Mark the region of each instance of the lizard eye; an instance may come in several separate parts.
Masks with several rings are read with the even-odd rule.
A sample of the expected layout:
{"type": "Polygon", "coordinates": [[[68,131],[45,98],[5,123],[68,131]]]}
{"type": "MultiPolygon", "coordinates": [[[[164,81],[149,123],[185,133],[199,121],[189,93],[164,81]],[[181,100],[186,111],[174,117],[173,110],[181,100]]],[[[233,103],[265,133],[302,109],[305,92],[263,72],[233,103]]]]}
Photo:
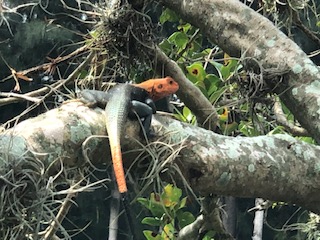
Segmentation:
{"type": "Polygon", "coordinates": [[[172,85],[173,84],[173,80],[169,80],[169,84],[172,85]]]}
{"type": "Polygon", "coordinates": [[[162,83],[161,85],[160,83],[158,86],[159,89],[162,89],[163,87],[162,83]]]}

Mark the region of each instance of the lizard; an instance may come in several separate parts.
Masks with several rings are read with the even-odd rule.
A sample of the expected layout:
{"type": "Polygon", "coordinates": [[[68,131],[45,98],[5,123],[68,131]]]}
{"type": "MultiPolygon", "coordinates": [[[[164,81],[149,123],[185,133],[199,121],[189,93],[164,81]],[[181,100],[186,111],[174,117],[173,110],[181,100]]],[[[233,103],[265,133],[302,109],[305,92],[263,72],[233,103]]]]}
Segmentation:
{"type": "Polygon", "coordinates": [[[122,159],[121,145],[120,141],[121,137],[121,133],[127,117],[132,118],[137,115],[139,118],[143,118],[143,127],[148,136],[150,129],[152,114],[156,112],[156,109],[153,101],[156,101],[176,92],[179,88],[179,84],[170,77],[166,77],[164,78],[150,79],[138,84],[119,84],[117,85],[107,92],[92,90],[83,90],[80,94],[80,99],[82,102],[90,104],[91,106],[95,105],[101,108],[105,107],[106,119],[106,127],[109,138],[109,142],[114,172],[119,192],[122,194],[128,191],[126,183],[122,159]]]}

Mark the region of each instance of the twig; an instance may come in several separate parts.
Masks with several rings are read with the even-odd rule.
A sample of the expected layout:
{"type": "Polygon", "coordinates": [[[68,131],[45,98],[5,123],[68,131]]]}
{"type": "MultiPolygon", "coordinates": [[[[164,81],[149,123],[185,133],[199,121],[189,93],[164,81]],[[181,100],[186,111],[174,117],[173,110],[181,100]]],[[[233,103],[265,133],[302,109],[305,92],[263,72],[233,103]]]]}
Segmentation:
{"type": "MultiPolygon", "coordinates": [[[[49,92],[45,97],[43,97],[41,101],[45,100],[44,99],[52,94],[52,90],[50,93],[49,91],[53,89],[58,89],[63,86],[68,84],[70,82],[75,79],[84,66],[87,65],[93,56],[94,52],[90,52],[90,53],[84,61],[69,75],[67,79],[63,79],[56,82],[49,86],[44,87],[31,92],[27,93],[21,96],[32,97],[38,96],[40,95],[49,92]]],[[[7,104],[19,102],[23,100],[21,97],[17,98],[18,97],[8,97],[10,98],[0,99],[0,106],[7,105],[7,104]]],[[[21,71],[24,72],[29,70],[24,70],[26,71],[21,71]]]]}
{"type": "Polygon", "coordinates": [[[64,219],[68,212],[70,208],[72,203],[72,199],[76,194],[76,192],[72,191],[70,191],[67,195],[63,203],[62,204],[60,209],[56,217],[50,224],[45,231],[45,236],[44,234],[43,240],[47,240],[52,239],[52,238],[55,234],[61,224],[63,219],[64,219]]]}
{"type": "Polygon", "coordinates": [[[273,110],[276,118],[276,122],[281,125],[284,126],[287,131],[296,136],[310,136],[310,135],[307,130],[301,127],[296,126],[288,121],[282,109],[282,108],[281,104],[279,100],[276,100],[274,103],[273,110]]]}
{"type": "MultiPolygon", "coordinates": [[[[65,61],[87,50],[88,50],[88,46],[86,45],[83,46],[77,49],[71,53],[67,55],[62,57],[58,57],[55,59],[54,59],[49,63],[45,63],[41,65],[34,67],[22,71],[16,72],[22,75],[26,75],[31,72],[39,71],[43,70],[47,70],[51,68],[53,64],[57,64],[65,61]]],[[[1,80],[1,82],[3,82],[13,77],[12,74],[8,76],[1,80]]]]}
{"type": "Polygon", "coordinates": [[[42,101],[41,99],[28,96],[27,96],[23,94],[11,93],[13,92],[8,93],[4,92],[0,92],[0,97],[4,97],[8,98],[11,97],[20,98],[24,100],[36,103],[38,103],[42,101]]]}
{"type": "Polygon", "coordinates": [[[294,24],[299,28],[313,41],[319,46],[320,46],[320,38],[319,38],[309,29],[303,24],[301,20],[298,12],[296,11],[292,11],[293,18],[294,20],[294,24]]]}

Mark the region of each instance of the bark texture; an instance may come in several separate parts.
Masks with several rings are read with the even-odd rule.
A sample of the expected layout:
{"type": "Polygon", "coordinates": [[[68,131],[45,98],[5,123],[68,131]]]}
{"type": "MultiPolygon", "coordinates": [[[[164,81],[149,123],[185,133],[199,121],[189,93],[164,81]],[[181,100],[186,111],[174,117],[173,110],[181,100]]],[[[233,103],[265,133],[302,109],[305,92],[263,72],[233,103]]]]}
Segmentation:
{"type": "MultiPolygon", "coordinates": [[[[263,136],[250,138],[242,137],[228,137],[219,135],[204,129],[186,124],[165,117],[155,116],[152,124],[158,137],[168,136],[171,145],[182,147],[177,158],[157,163],[164,168],[164,163],[171,163],[167,167],[174,163],[178,164],[184,176],[194,189],[204,195],[212,193],[244,197],[260,197],[272,200],[295,203],[314,211],[320,214],[320,198],[319,194],[320,184],[318,180],[320,176],[320,147],[298,141],[292,137],[285,135],[263,136]]],[[[31,153],[26,160],[37,157],[37,161],[41,160],[46,167],[56,160],[64,165],[75,166],[81,166],[84,162],[81,148],[85,140],[92,135],[106,135],[104,111],[100,109],[90,109],[82,105],[70,103],[32,119],[27,120],[0,135],[0,159],[4,159],[9,155],[16,155],[18,159],[31,153]]],[[[91,142],[86,143],[84,149],[88,149],[88,156],[93,164],[110,161],[110,156],[100,153],[109,147],[101,138],[93,138],[91,142]]],[[[129,137],[123,138],[123,150],[135,150],[132,139],[138,139],[139,128],[132,128],[137,129],[126,133],[129,137]]],[[[180,178],[178,173],[173,177],[180,178]]],[[[2,170],[6,166],[0,165],[2,170]]]]}
{"type": "Polygon", "coordinates": [[[193,188],[205,195],[212,193],[223,195],[230,195],[238,197],[260,197],[272,200],[289,202],[298,204],[316,212],[320,211],[319,203],[320,199],[319,191],[320,185],[318,180],[320,176],[320,161],[318,157],[320,153],[320,146],[312,145],[297,140],[289,135],[284,135],[262,136],[249,138],[245,137],[228,137],[213,133],[207,130],[192,126],[173,120],[167,120],[159,118],[158,126],[163,132],[158,133],[161,135],[170,132],[179,132],[171,135],[173,139],[172,143],[183,140],[184,142],[184,147],[180,152],[180,159],[176,159],[188,180],[191,184],[193,188]]]}
{"type": "Polygon", "coordinates": [[[161,0],[160,2],[177,12],[180,16],[201,30],[210,39],[232,56],[240,56],[247,59],[254,59],[259,63],[259,67],[265,75],[267,82],[272,88],[276,85],[275,91],[280,94],[281,98],[302,125],[320,143],[320,74],[319,69],[295,43],[273,25],[273,23],[237,0],[230,0],[226,1],[222,0],[178,0],[174,1],[168,0],[161,0]],[[270,75],[280,75],[276,83],[270,79],[270,75]]]}

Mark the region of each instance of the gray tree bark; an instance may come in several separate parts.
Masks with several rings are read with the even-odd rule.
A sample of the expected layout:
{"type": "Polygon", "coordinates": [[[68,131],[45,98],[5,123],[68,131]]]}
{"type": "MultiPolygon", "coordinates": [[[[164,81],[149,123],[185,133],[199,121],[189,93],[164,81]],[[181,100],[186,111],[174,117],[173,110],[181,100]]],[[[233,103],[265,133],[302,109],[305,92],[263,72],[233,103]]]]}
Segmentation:
{"type": "MultiPolygon", "coordinates": [[[[318,180],[320,176],[320,147],[299,141],[287,135],[262,136],[249,138],[245,137],[230,137],[219,135],[204,129],[167,118],[157,116],[153,119],[156,135],[164,141],[163,136],[167,136],[167,141],[174,147],[170,148],[173,154],[162,159],[158,159],[157,168],[166,168],[176,164],[180,166],[181,172],[193,189],[204,195],[212,193],[242,197],[260,197],[271,200],[295,203],[320,214],[320,198],[319,194],[320,184],[318,180]]],[[[86,163],[83,152],[87,154],[91,164],[97,164],[103,162],[110,161],[110,156],[105,154],[109,147],[106,142],[91,135],[106,135],[104,111],[100,109],[91,109],[78,104],[70,103],[41,115],[35,118],[24,121],[11,130],[6,131],[0,135],[0,165],[2,174],[6,172],[7,163],[4,159],[14,159],[18,161],[23,156],[28,156],[27,161],[35,157],[43,162],[46,167],[55,162],[60,166],[61,161],[66,166],[80,166],[86,163]]],[[[133,139],[143,140],[139,138],[139,126],[129,122],[126,127],[126,136],[122,142],[124,151],[135,149],[139,146],[133,139]]],[[[179,174],[173,174],[177,181],[182,178],[179,174]]],[[[155,150],[149,149],[150,154],[155,150]]],[[[153,152],[154,156],[157,156],[157,152],[153,152]]],[[[132,153],[129,154],[132,160],[132,153]]]]}

